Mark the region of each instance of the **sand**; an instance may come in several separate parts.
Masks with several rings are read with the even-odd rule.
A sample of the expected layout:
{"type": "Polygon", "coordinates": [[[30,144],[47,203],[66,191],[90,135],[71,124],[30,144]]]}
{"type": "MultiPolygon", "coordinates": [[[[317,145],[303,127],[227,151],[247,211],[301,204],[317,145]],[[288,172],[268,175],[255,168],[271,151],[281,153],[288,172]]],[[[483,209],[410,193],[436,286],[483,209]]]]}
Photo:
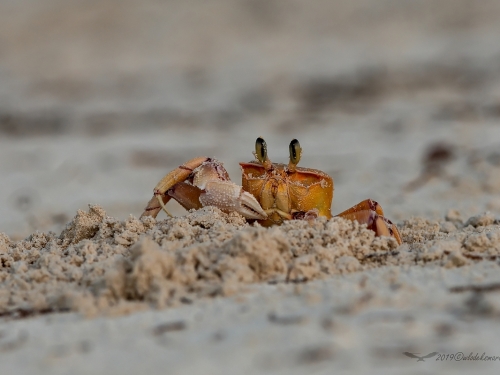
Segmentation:
{"type": "Polygon", "coordinates": [[[363,225],[339,218],[289,221],[278,227],[268,228],[248,224],[238,213],[225,214],[215,207],[206,207],[185,216],[159,221],[149,217],[138,219],[132,216],[124,222],[107,216],[100,206],[90,206],[88,212],[80,211],[59,236],[52,233],[34,233],[23,241],[11,242],[6,234],[0,234],[2,268],[0,274],[2,291],[0,313],[5,316],[34,315],[42,312],[75,311],[90,317],[99,314],[118,314],[146,308],[160,308],[193,302],[200,298],[228,296],[244,291],[247,284],[260,283],[301,283],[334,275],[359,272],[391,265],[402,267],[432,265],[447,268],[461,267],[480,262],[491,262],[492,266],[497,266],[500,255],[500,228],[494,216],[490,212],[470,218],[464,222],[456,212],[450,212],[441,223],[416,218],[402,223],[401,228],[404,244],[398,247],[394,238],[377,237],[363,225]]]}
{"type": "MultiPolygon", "coordinates": [[[[158,309],[196,302],[200,298],[227,296],[245,292],[247,284],[262,283],[302,283],[335,275],[366,271],[389,266],[403,268],[424,266],[450,268],[466,267],[481,262],[497,268],[500,255],[500,230],[498,220],[489,212],[462,221],[457,212],[450,211],[444,220],[437,222],[416,218],[403,222],[400,226],[404,244],[398,247],[395,239],[377,236],[363,225],[339,218],[289,221],[278,227],[264,228],[256,224],[250,225],[237,213],[226,214],[214,207],[206,207],[181,217],[158,221],[150,217],[138,219],[132,216],[124,221],[109,217],[100,206],[90,206],[88,212],[80,211],[59,235],[52,233],[34,233],[23,241],[11,242],[6,234],[0,234],[1,283],[0,315],[13,317],[64,311],[78,312],[88,317],[123,314],[150,308],[158,309]]],[[[472,284],[468,288],[482,287],[472,284]]]]}
{"type": "MultiPolygon", "coordinates": [[[[413,361],[403,355],[404,351],[426,354],[435,351],[453,354],[462,351],[495,354],[496,335],[481,328],[500,319],[500,272],[500,222],[490,212],[464,219],[455,211],[451,211],[440,221],[412,218],[399,224],[404,243],[398,247],[394,239],[376,236],[363,226],[340,218],[290,221],[279,227],[266,228],[248,224],[238,213],[226,214],[210,206],[183,216],[159,220],[149,218],[120,220],[107,216],[103,208],[91,204],[87,212],[79,211],[60,234],[36,232],[22,241],[11,241],[6,234],[0,234],[1,284],[0,313],[3,317],[0,334],[0,351],[5,357],[2,368],[20,373],[38,372],[42,368],[53,373],[113,373],[141,371],[157,371],[168,364],[170,371],[201,373],[318,371],[327,373],[334,365],[367,372],[370,363],[377,365],[378,371],[392,373],[388,363],[413,366],[413,361]],[[483,332],[481,341],[474,340],[471,326],[483,332]],[[32,353],[30,360],[19,362],[21,353],[32,353]],[[357,356],[370,359],[358,363],[357,356]]],[[[472,368],[471,363],[430,363],[441,370],[459,371],[472,368]]],[[[473,368],[494,369],[499,364],[482,362],[473,368]]]]}

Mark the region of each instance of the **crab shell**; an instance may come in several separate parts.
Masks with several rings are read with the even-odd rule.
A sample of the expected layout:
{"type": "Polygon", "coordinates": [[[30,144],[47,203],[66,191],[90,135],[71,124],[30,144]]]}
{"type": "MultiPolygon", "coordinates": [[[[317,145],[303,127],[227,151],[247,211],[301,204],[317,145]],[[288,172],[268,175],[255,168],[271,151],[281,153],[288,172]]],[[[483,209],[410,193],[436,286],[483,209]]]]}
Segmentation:
{"type": "Polygon", "coordinates": [[[258,221],[262,226],[280,225],[284,220],[288,220],[310,212],[315,212],[319,216],[332,217],[330,210],[333,198],[334,183],[329,175],[319,170],[306,168],[296,167],[294,171],[290,170],[286,164],[274,163],[266,170],[265,166],[257,161],[253,161],[246,163],[240,163],[242,170],[242,188],[254,196],[268,215],[267,219],[258,221]]]}

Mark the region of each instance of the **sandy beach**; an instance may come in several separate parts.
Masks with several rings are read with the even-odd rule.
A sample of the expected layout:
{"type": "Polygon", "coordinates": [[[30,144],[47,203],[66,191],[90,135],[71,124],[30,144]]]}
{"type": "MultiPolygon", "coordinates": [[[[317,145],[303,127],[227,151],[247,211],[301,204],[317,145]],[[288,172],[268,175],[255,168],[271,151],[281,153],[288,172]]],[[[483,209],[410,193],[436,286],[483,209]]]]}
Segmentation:
{"type": "Polygon", "coordinates": [[[0,11],[0,374],[298,374],[369,373],[380,374],[449,373],[498,373],[500,366],[500,99],[500,4],[496,1],[342,1],[285,2],[281,1],[147,2],[63,2],[52,0],[45,2],[2,2],[0,11]],[[320,169],[333,177],[335,185],[332,213],[336,214],[369,197],[379,202],[400,231],[404,243],[378,236],[363,226],[340,218],[290,221],[269,229],[213,207],[187,212],[174,201],[167,205],[175,217],[139,218],[158,181],[170,171],[193,157],[205,155],[221,160],[235,183],[241,184],[240,162],[251,161],[256,137],[265,137],[271,162],[287,163],[289,141],[299,139],[303,153],[300,166],[320,169]]]}

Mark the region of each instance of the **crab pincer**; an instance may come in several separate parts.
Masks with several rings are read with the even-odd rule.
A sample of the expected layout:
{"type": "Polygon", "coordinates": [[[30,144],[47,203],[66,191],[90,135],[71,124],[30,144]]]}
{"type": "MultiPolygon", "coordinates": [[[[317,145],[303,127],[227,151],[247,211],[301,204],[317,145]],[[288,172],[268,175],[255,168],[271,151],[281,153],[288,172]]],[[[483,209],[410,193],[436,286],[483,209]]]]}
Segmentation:
{"type": "Polygon", "coordinates": [[[166,175],[154,188],[154,194],[141,216],[149,216],[156,217],[162,208],[171,217],[165,206],[172,197],[186,209],[198,209],[205,206],[214,206],[226,212],[236,211],[248,219],[265,219],[267,215],[255,198],[240,186],[230,181],[228,174],[221,162],[215,159],[206,157],[197,157],[183,164],[166,175]]]}

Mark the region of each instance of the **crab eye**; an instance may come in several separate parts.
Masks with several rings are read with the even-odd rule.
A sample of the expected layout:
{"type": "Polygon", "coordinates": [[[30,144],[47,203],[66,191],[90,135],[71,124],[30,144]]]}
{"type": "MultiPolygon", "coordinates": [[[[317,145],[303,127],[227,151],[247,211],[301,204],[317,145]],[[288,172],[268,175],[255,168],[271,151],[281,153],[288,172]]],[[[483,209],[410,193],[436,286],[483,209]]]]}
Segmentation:
{"type": "Polygon", "coordinates": [[[289,146],[290,156],[290,162],[295,165],[299,163],[301,157],[301,153],[302,149],[301,150],[300,144],[297,139],[293,139],[290,144],[289,146]]]}
{"type": "Polygon", "coordinates": [[[256,151],[256,155],[258,159],[261,163],[265,162],[267,158],[267,147],[266,143],[263,138],[259,137],[258,137],[256,141],[256,145],[255,147],[256,151]]]}

